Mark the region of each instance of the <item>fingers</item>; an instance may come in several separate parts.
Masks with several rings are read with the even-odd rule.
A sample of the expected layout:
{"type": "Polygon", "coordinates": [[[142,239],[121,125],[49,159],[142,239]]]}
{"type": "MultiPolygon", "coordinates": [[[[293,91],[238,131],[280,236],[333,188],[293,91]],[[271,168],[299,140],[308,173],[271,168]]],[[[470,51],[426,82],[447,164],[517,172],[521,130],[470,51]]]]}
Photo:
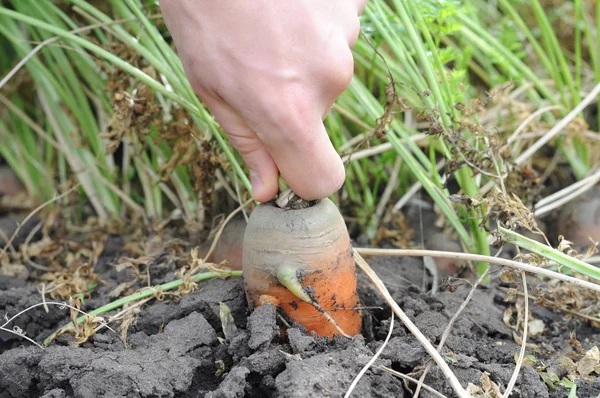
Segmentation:
{"type": "Polygon", "coordinates": [[[367,0],[357,0],[358,10],[358,15],[361,15],[364,10],[366,6],[367,0]]]}
{"type": "Polygon", "coordinates": [[[353,48],[357,41],[360,34],[360,23],[358,15],[357,17],[353,18],[352,21],[352,25],[348,33],[348,38],[349,48],[353,48]]]}
{"type": "Polygon", "coordinates": [[[364,10],[367,0],[356,0],[357,4],[357,13],[349,16],[350,20],[350,25],[347,32],[348,36],[348,41],[350,48],[353,48],[357,41],[360,34],[360,28],[361,30],[360,21],[360,16],[364,10]]]}
{"type": "Polygon", "coordinates": [[[254,199],[260,202],[265,202],[270,200],[278,193],[278,171],[277,166],[267,149],[257,136],[246,124],[232,108],[222,101],[214,98],[205,101],[211,110],[217,121],[228,136],[232,144],[241,155],[250,170],[250,177],[252,185],[252,192],[254,199]]]}
{"type": "Polygon", "coordinates": [[[342,162],[329,139],[320,115],[314,114],[308,120],[290,124],[290,135],[292,139],[272,151],[273,156],[279,166],[281,174],[293,191],[301,197],[307,200],[321,199],[330,196],[341,188],[345,179],[345,170],[342,162]]]}
{"type": "Polygon", "coordinates": [[[329,62],[329,72],[325,73],[323,86],[325,89],[322,95],[324,102],[322,117],[324,119],[331,109],[334,103],[337,99],[349,86],[354,76],[354,60],[351,49],[345,45],[340,50],[335,51],[336,59],[329,62]]]}
{"type": "Polygon", "coordinates": [[[280,140],[280,144],[271,147],[270,151],[279,168],[281,175],[293,191],[305,200],[313,200],[325,198],[338,191],[344,183],[345,177],[345,170],[342,162],[329,139],[322,121],[319,115],[315,114],[310,119],[289,127],[284,140],[280,140]]]}
{"type": "Polygon", "coordinates": [[[340,157],[335,150],[328,136],[323,123],[321,107],[314,105],[316,101],[305,95],[299,90],[295,92],[288,92],[287,95],[276,97],[280,101],[275,100],[270,112],[253,112],[248,115],[248,124],[258,135],[269,151],[271,156],[278,166],[279,171],[286,182],[295,193],[306,200],[312,200],[321,199],[329,196],[340,189],[345,179],[345,170],[340,157]]]}

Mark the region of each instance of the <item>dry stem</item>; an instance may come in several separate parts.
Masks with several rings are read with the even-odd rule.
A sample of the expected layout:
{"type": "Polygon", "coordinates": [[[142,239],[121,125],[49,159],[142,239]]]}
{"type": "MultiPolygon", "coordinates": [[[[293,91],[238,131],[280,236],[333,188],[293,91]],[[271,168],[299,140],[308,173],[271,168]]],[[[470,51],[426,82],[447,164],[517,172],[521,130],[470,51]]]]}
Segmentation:
{"type": "Polygon", "coordinates": [[[445,375],[456,394],[461,398],[469,398],[469,394],[464,389],[446,362],[436,350],[431,343],[420,331],[416,326],[401,309],[398,304],[394,301],[389,292],[381,280],[362,257],[356,249],[353,249],[355,260],[357,265],[369,278],[372,281],[396,314],[407,328],[416,338],[436,362],[443,374],[445,375]]]}
{"type": "MultiPolygon", "coordinates": [[[[58,306],[61,308],[68,308],[81,314],[86,316],[90,316],[89,314],[81,310],[66,303],[62,302],[48,302],[44,300],[42,303],[38,303],[31,306],[19,312],[10,318],[6,316],[6,321],[4,324],[0,325],[0,329],[26,339],[39,347],[39,348],[44,349],[44,347],[32,339],[27,336],[23,333],[18,333],[17,331],[6,328],[8,324],[23,314],[29,311],[38,307],[43,306],[48,312],[48,305],[53,305],[58,306]]],[[[115,330],[110,327],[101,317],[95,317],[94,319],[98,320],[101,325],[105,326],[114,333],[117,334],[115,330]]]]}
{"type": "Polygon", "coordinates": [[[352,383],[345,395],[344,398],[349,398],[352,392],[358,383],[360,379],[373,364],[381,354],[387,345],[392,335],[394,324],[394,313],[392,313],[390,322],[390,326],[388,334],[385,340],[379,349],[371,359],[361,370],[352,383]]]}
{"type": "Polygon", "coordinates": [[[232,218],[240,211],[251,203],[253,199],[249,199],[229,214],[229,215],[224,221],[219,228],[208,251],[203,260],[204,263],[206,263],[208,259],[215,249],[218,242],[223,232],[225,227],[232,218]]]}
{"type": "Polygon", "coordinates": [[[591,92],[587,94],[585,98],[562,119],[555,125],[542,137],[532,145],[515,160],[515,165],[520,165],[558,134],[600,94],[600,83],[593,88],[591,92]]]}
{"type": "MultiPolygon", "coordinates": [[[[379,366],[379,368],[386,371],[395,376],[414,383],[418,383],[419,382],[415,379],[407,375],[398,372],[392,369],[388,368],[384,366],[379,366]]],[[[442,398],[447,398],[446,396],[440,393],[431,387],[425,384],[422,384],[423,388],[424,389],[430,392],[436,396],[442,398]]]]}
{"type": "Polygon", "coordinates": [[[521,276],[523,283],[525,309],[524,307],[525,315],[524,313],[523,334],[521,347],[515,369],[511,377],[510,381],[504,394],[503,393],[503,398],[508,398],[512,391],[516,382],[524,359],[526,347],[526,343],[528,331],[528,314],[529,310],[528,301],[528,292],[526,276],[525,272],[521,271],[521,276]]]}
{"type": "Polygon", "coordinates": [[[535,206],[534,215],[538,217],[542,216],[563,205],[571,201],[593,188],[600,179],[600,168],[599,168],[587,177],[553,194],[539,201],[535,206]]]}
{"type": "MultiPolygon", "coordinates": [[[[565,308],[557,304],[551,300],[547,300],[548,303],[555,305],[557,310],[567,313],[567,314],[579,317],[588,321],[600,323],[600,317],[595,317],[576,311],[565,308]]],[[[507,292],[511,289],[500,286],[496,288],[498,289],[507,292]]],[[[528,294],[528,298],[535,301],[536,297],[529,295],[528,294]]],[[[523,292],[516,292],[516,295],[523,296],[523,292]]]]}
{"type": "Polygon", "coordinates": [[[425,250],[399,249],[356,248],[354,249],[357,253],[368,256],[404,256],[421,257],[425,256],[445,258],[460,260],[486,262],[497,264],[548,277],[557,279],[587,288],[600,293],[600,285],[565,275],[549,270],[528,264],[515,261],[488,256],[473,254],[453,252],[425,250]]]}

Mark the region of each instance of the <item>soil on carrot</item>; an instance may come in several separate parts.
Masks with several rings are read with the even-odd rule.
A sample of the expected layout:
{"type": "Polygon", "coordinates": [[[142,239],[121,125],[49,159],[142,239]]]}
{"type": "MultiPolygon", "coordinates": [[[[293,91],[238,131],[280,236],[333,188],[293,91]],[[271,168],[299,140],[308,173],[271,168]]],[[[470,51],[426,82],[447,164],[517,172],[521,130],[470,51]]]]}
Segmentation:
{"type": "MultiPolygon", "coordinates": [[[[72,334],[62,335],[45,349],[40,349],[17,335],[0,331],[0,397],[343,397],[355,377],[381,346],[391,328],[391,313],[381,296],[359,270],[359,293],[365,316],[361,335],[351,338],[336,337],[332,340],[309,335],[298,325],[283,328],[275,306],[265,304],[248,314],[242,278],[210,279],[170,297],[165,291],[110,326],[115,330],[103,328],[78,345],[72,334]]],[[[522,328],[517,323],[524,311],[520,280],[493,273],[489,287],[478,288],[469,304],[451,329],[442,354],[464,387],[471,383],[492,398],[495,385],[505,387],[510,380],[520,347],[522,328]]],[[[569,374],[575,381],[578,397],[597,397],[600,393],[600,382],[593,349],[600,341],[600,328],[589,320],[538,305],[530,300],[530,333],[525,360],[512,397],[566,397],[571,388],[565,381],[569,374]]],[[[101,236],[102,251],[91,263],[96,285],[81,303],[81,310],[89,311],[148,284],[156,285],[178,278],[178,267],[194,244],[168,234],[135,236],[135,245],[130,237],[107,233],[101,236]]],[[[447,324],[472,289],[467,279],[450,278],[442,271],[436,293],[432,292],[432,277],[420,258],[373,258],[368,260],[400,306],[434,345],[438,344],[447,324]]],[[[396,318],[389,342],[380,357],[359,381],[352,397],[412,397],[416,385],[397,378],[384,367],[419,379],[430,357],[402,324],[396,318]]],[[[0,276],[0,314],[10,316],[42,301],[39,284],[44,273],[26,265],[26,273],[0,276]]],[[[5,328],[23,331],[29,337],[40,342],[71,319],[67,309],[40,306],[23,314],[5,328]]],[[[425,379],[425,384],[448,397],[455,395],[438,368],[434,365],[425,379]]],[[[556,288],[532,277],[529,281],[530,293],[536,288],[549,290],[556,288]]],[[[437,233],[433,222],[424,222],[424,237],[437,233]]],[[[75,245],[65,243],[76,238],[66,235],[60,247],[82,250],[75,245]]],[[[24,229],[17,241],[22,244],[33,229],[24,229]]],[[[43,266],[53,267],[52,263],[33,256],[43,266]]],[[[431,392],[422,389],[420,397],[434,397],[431,392]]],[[[384,246],[391,244],[389,235],[379,243],[384,246]]],[[[40,234],[34,236],[28,244],[39,243],[40,234]]],[[[361,238],[353,243],[357,246],[367,243],[361,238]]],[[[101,316],[107,319],[122,309],[101,316]]],[[[0,225],[13,225],[5,218],[0,225]]],[[[420,241],[418,232],[412,240],[420,241]]]]}

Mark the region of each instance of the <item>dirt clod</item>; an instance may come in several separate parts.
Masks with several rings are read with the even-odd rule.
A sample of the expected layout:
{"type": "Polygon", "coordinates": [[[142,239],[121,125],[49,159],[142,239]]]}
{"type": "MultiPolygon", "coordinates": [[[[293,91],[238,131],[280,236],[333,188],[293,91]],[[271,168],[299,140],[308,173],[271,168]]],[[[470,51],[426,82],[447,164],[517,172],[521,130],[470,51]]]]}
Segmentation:
{"type": "Polygon", "coordinates": [[[524,366],[522,373],[520,386],[521,392],[523,396],[531,397],[548,398],[549,394],[546,388],[545,384],[537,372],[530,366],[524,366]]]}
{"type": "MultiPolygon", "coordinates": [[[[343,396],[358,372],[371,359],[373,353],[366,348],[362,339],[356,339],[351,346],[342,351],[331,352],[317,355],[303,360],[288,362],[285,370],[276,377],[277,395],[283,397],[334,397],[343,396]]],[[[355,390],[354,396],[367,397],[384,397],[389,396],[404,397],[403,389],[397,381],[393,380],[393,376],[380,370],[375,370],[367,373],[360,381],[355,390]]],[[[379,361],[379,364],[392,365],[386,361],[379,361]]]]}
{"type": "Polygon", "coordinates": [[[250,331],[250,338],[248,342],[249,347],[254,350],[267,348],[274,339],[279,333],[279,329],[276,322],[276,310],[274,305],[270,304],[265,304],[255,309],[248,319],[248,328],[250,331]]]}
{"type": "Polygon", "coordinates": [[[291,346],[294,353],[301,353],[311,349],[315,346],[316,342],[314,337],[306,335],[304,332],[297,328],[292,328],[287,331],[288,338],[291,346]]]}
{"type": "Polygon", "coordinates": [[[53,389],[45,393],[41,398],[66,398],[67,396],[66,392],[62,389],[60,389],[56,388],[58,389],[53,389]]]}
{"type": "Polygon", "coordinates": [[[426,354],[424,349],[413,336],[404,336],[402,337],[393,337],[389,342],[382,354],[382,358],[390,360],[403,368],[413,368],[422,364],[423,359],[426,354]]]}
{"type": "Polygon", "coordinates": [[[246,388],[247,388],[246,378],[250,372],[247,368],[239,366],[231,371],[225,378],[220,385],[218,389],[205,395],[205,398],[239,398],[244,397],[246,388]]]}

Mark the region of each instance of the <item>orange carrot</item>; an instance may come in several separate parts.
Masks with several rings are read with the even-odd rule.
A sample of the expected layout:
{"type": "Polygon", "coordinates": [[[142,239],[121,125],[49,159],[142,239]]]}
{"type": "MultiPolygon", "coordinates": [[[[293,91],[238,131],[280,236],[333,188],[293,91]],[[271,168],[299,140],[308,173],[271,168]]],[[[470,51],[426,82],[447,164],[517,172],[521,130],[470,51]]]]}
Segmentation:
{"type": "Polygon", "coordinates": [[[276,304],[292,321],[297,322],[318,335],[330,337],[336,334],[356,335],[360,332],[362,322],[357,291],[357,282],[349,235],[344,221],[336,206],[328,198],[309,207],[295,210],[282,209],[271,203],[261,204],[254,209],[247,224],[243,247],[243,266],[246,294],[250,307],[256,307],[266,303],[276,304]]]}

